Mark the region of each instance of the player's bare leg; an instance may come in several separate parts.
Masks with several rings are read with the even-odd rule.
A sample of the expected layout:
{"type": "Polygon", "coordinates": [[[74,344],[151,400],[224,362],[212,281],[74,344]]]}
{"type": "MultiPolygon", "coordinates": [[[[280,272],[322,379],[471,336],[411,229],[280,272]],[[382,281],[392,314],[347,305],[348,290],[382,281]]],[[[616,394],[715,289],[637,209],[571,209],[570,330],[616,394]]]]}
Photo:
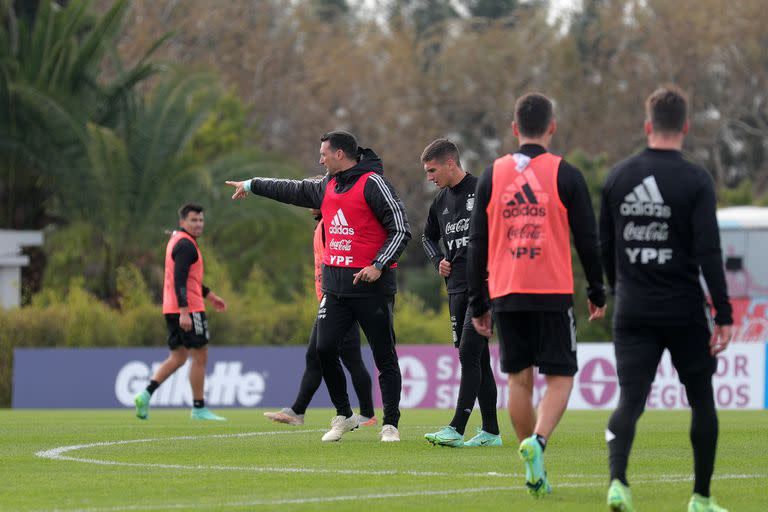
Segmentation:
{"type": "Polygon", "coordinates": [[[510,374],[508,379],[509,397],[508,407],[510,418],[518,438],[519,442],[529,437],[534,433],[534,429],[536,422],[536,414],[532,404],[534,382],[533,377],[533,366],[514,374],[510,374]]]}

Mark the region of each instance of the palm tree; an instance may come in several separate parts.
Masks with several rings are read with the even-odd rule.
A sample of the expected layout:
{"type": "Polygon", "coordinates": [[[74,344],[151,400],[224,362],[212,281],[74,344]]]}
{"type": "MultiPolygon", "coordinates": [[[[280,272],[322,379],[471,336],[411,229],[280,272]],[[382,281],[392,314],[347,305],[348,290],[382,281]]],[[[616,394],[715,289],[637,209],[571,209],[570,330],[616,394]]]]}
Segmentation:
{"type": "MultiPolygon", "coordinates": [[[[165,39],[158,39],[135,66],[124,68],[117,58],[112,60],[113,71],[107,79],[103,70],[128,7],[128,0],[119,0],[101,17],[91,15],[89,0],[71,0],[64,8],[49,0],[41,0],[32,12],[17,13],[11,0],[0,0],[0,206],[0,227],[20,229],[40,229],[53,222],[63,222],[67,216],[57,206],[58,177],[85,153],[85,144],[88,137],[86,122],[106,124],[113,122],[126,97],[135,86],[159,70],[159,66],[149,61],[149,57],[165,39]]],[[[24,279],[32,291],[39,289],[45,258],[40,250],[32,249],[32,266],[24,270],[24,279]]]]}
{"type": "Polygon", "coordinates": [[[174,213],[182,202],[196,196],[210,184],[209,172],[201,163],[185,157],[185,153],[195,133],[208,116],[218,94],[216,82],[210,76],[177,72],[165,77],[146,98],[134,93],[125,99],[125,106],[113,128],[88,122],[84,156],[74,166],[57,169],[53,174],[60,185],[57,194],[60,209],[74,225],[87,224],[90,228],[91,239],[90,256],[96,263],[100,277],[99,295],[112,300],[115,296],[115,270],[126,263],[151,259],[160,241],[166,237],[164,230],[174,227],[174,213]]]}
{"type": "Polygon", "coordinates": [[[165,39],[159,39],[136,65],[124,70],[118,61],[112,77],[105,79],[102,66],[119,30],[128,6],[127,0],[119,0],[103,16],[96,18],[90,12],[90,0],[74,0],[62,8],[50,1],[41,1],[33,19],[17,17],[10,0],[0,0],[0,202],[4,207],[0,215],[0,226],[31,229],[43,228],[58,212],[51,211],[51,180],[57,168],[65,167],[83,153],[87,137],[86,122],[105,124],[114,120],[126,97],[135,86],[159,70],[159,66],[149,61],[149,57],[165,39]]]}

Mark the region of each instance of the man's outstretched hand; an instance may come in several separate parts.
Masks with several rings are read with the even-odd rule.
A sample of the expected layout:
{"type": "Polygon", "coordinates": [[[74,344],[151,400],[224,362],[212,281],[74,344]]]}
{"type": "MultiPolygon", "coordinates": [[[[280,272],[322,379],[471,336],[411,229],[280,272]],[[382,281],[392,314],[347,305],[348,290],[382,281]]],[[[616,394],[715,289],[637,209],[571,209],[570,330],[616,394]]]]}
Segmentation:
{"type": "Polygon", "coordinates": [[[232,196],[232,199],[241,199],[247,197],[248,193],[245,189],[245,181],[226,181],[225,184],[235,187],[236,190],[232,196]]]}

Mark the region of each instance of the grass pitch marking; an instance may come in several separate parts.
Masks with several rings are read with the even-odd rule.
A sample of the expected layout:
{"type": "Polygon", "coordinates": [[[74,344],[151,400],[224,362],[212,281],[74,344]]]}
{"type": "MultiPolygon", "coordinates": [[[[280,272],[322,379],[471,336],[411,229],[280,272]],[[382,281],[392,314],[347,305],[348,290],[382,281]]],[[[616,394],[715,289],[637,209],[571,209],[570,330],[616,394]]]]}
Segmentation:
{"type": "MultiPolygon", "coordinates": [[[[473,473],[434,472],[409,470],[342,470],[323,468],[285,468],[250,466],[189,465],[173,464],[136,463],[106,460],[66,455],[71,452],[93,448],[147,443],[218,438],[241,438],[322,432],[326,429],[250,432],[234,434],[218,434],[109,441],[63,446],[36,452],[36,456],[47,459],[102,465],[184,470],[245,471],[264,473],[305,473],[371,475],[450,476],[522,478],[522,473],[477,472],[473,473]]],[[[264,500],[259,498],[255,500],[213,504],[189,503],[173,503],[66,509],[57,508],[55,512],[118,512],[215,508],[270,507],[285,505],[301,505],[365,500],[473,494],[495,491],[508,492],[519,492],[525,488],[521,486],[492,486],[458,489],[406,491],[350,495],[324,496],[264,500]]],[[[590,480],[581,482],[557,482],[557,488],[592,488],[605,486],[605,474],[562,474],[558,478],[590,480]]],[[[633,477],[633,484],[653,484],[675,482],[688,482],[692,480],[692,474],[668,474],[664,475],[640,475],[633,477]]],[[[767,474],[725,474],[712,477],[719,480],[758,479],[768,478],[767,474]]]]}
{"type": "MultiPolygon", "coordinates": [[[[38,457],[48,459],[100,465],[182,470],[239,471],[262,473],[311,474],[335,474],[385,476],[390,475],[464,477],[483,477],[514,478],[523,476],[523,473],[479,472],[467,472],[463,473],[408,470],[351,470],[323,468],[246,466],[206,465],[148,463],[137,463],[70,456],[66,453],[92,448],[172,441],[226,438],[240,438],[323,432],[327,429],[304,429],[302,430],[254,432],[227,434],[194,435],[99,442],[62,446],[34,453],[38,457]]],[[[693,476],[689,474],[668,474],[664,475],[637,475],[632,481],[639,483],[654,483],[673,480],[678,481],[692,481],[693,476]]],[[[768,478],[766,474],[727,474],[714,475],[712,479],[733,479],[768,478]]],[[[577,479],[605,479],[605,474],[561,474],[558,478],[577,479]]],[[[562,484],[558,486],[590,486],[594,484],[562,484]]],[[[483,492],[483,490],[456,490],[456,492],[483,492]]],[[[502,489],[518,489],[516,486],[502,489]]]]}
{"type": "MultiPolygon", "coordinates": [[[[462,473],[408,470],[352,470],[323,468],[244,466],[170,464],[156,463],[137,463],[71,456],[67,453],[92,448],[148,443],[217,438],[243,438],[250,437],[325,432],[326,429],[258,432],[251,432],[235,434],[223,434],[136,439],[132,440],[107,441],[57,447],[47,450],[41,450],[34,454],[40,458],[100,465],[162,469],[226,471],[241,471],[267,473],[309,474],[309,473],[383,476],[388,475],[431,476],[450,476],[515,477],[521,475],[513,473],[485,472],[462,473]]],[[[592,478],[599,475],[586,475],[585,478],[592,478]]],[[[582,475],[573,475],[575,479],[582,475]]]]}
{"type": "MultiPolygon", "coordinates": [[[[522,492],[526,487],[522,486],[502,486],[437,490],[427,490],[355,495],[322,496],[314,497],[265,500],[257,500],[209,504],[202,504],[198,502],[188,503],[170,503],[151,505],[133,505],[70,509],[56,509],[48,512],[123,512],[161,510],[258,507],[313,504],[367,500],[455,495],[483,493],[496,491],[507,492],[522,492]]],[[[664,477],[645,479],[633,479],[633,484],[652,484],[691,481],[691,476],[669,478],[664,477]]],[[[603,474],[600,481],[575,483],[557,483],[556,488],[577,488],[606,487],[603,474]]],[[[768,475],[722,475],[714,478],[723,479],[734,478],[738,479],[760,477],[765,479],[768,475]]]]}

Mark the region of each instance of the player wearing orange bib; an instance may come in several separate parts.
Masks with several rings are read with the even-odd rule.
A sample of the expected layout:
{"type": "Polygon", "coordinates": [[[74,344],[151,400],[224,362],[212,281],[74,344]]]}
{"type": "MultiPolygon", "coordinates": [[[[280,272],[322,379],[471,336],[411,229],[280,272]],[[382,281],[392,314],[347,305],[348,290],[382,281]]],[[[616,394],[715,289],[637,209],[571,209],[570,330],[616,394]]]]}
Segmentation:
{"type": "Polygon", "coordinates": [[[475,327],[481,335],[491,336],[491,308],[499,334],[502,371],[509,373],[509,413],[520,443],[519,452],[526,469],[526,485],[535,498],[552,492],[544,469],[543,454],[547,441],[566,409],[577,368],[575,319],[573,312],[573,278],[571,264],[570,233],[588,280],[590,320],[604,316],[606,300],[599,254],[596,223],[587,186],[580,172],[560,157],[547,152],[547,148],[556,129],[551,100],[540,94],[528,94],[517,100],[512,128],[521,145],[518,152],[498,158],[479,179],[470,226],[469,266],[470,304],[475,327]],[[534,366],[545,376],[547,387],[536,414],[532,405],[534,366]]]}
{"type": "Polygon", "coordinates": [[[169,334],[167,340],[170,351],[168,358],[159,366],[153,375],[147,388],[135,396],[136,415],[141,419],[147,419],[151,394],[191,357],[189,379],[192,390],[193,406],[191,417],[197,420],[225,420],[204,406],[204,385],[209,335],[204,302],[206,298],[212,303],[217,311],[225,311],[226,302],[203,285],[204,264],[197,240],[203,231],[204,223],[203,207],[193,204],[186,204],[179,209],[179,230],[173,232],[166,247],[163,302],[163,310],[169,334]]]}

